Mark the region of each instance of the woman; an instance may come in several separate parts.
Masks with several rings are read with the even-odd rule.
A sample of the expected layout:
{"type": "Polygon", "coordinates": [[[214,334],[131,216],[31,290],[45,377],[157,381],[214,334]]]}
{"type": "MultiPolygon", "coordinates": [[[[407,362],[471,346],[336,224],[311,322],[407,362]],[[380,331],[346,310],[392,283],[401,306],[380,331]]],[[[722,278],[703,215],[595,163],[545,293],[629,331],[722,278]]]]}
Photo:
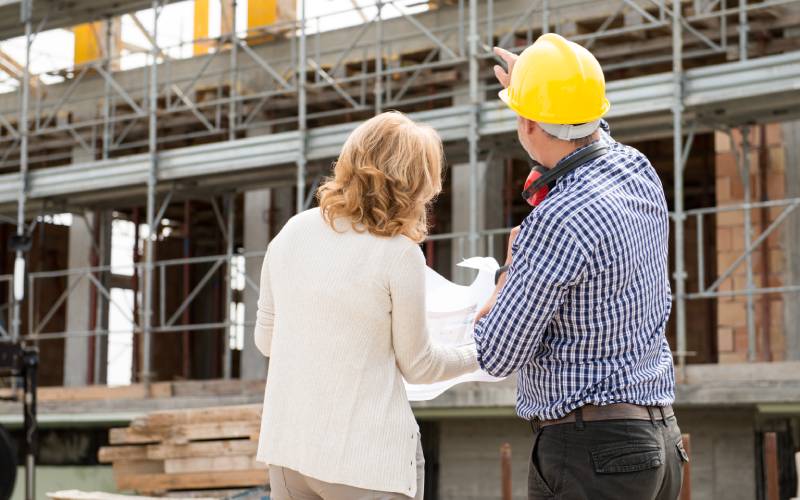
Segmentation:
{"type": "Polygon", "coordinates": [[[257,459],[269,464],[273,499],[421,499],[423,495],[424,465],[418,429],[404,390],[403,378],[412,383],[429,383],[452,378],[478,368],[474,346],[451,348],[431,343],[425,325],[425,261],[419,247],[427,232],[426,207],[441,189],[442,149],[440,138],[431,127],[415,123],[401,113],[388,111],[358,126],[345,142],[332,177],[318,191],[320,207],[294,216],[269,245],[262,269],[255,344],[270,361],[257,459]]]}

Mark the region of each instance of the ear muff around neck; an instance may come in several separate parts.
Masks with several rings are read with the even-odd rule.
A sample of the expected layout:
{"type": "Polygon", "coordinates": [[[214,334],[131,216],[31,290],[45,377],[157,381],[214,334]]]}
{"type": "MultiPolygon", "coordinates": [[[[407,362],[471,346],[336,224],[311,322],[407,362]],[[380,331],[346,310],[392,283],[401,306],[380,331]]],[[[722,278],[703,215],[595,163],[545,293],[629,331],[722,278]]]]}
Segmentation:
{"type": "Polygon", "coordinates": [[[608,152],[608,147],[604,144],[600,142],[594,142],[569,158],[560,160],[552,169],[547,169],[543,166],[537,163],[533,167],[525,183],[524,190],[522,196],[528,204],[534,207],[540,204],[547,196],[554,185],[560,178],[584,164],[602,156],[608,152]]]}

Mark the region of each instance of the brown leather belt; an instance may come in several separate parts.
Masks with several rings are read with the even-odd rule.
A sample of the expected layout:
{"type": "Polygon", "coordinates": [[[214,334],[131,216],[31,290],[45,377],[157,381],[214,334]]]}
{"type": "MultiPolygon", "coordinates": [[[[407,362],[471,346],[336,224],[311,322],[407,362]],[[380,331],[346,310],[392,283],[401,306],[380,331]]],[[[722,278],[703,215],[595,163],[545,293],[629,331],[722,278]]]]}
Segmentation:
{"type": "Polygon", "coordinates": [[[630,419],[637,420],[662,421],[674,416],[674,412],[671,406],[661,407],[654,406],[648,407],[624,403],[617,403],[602,406],[590,405],[586,405],[570,413],[561,419],[551,420],[537,420],[532,421],[532,426],[545,427],[553,425],[577,422],[576,414],[580,413],[582,422],[592,421],[621,420],[630,419]]]}

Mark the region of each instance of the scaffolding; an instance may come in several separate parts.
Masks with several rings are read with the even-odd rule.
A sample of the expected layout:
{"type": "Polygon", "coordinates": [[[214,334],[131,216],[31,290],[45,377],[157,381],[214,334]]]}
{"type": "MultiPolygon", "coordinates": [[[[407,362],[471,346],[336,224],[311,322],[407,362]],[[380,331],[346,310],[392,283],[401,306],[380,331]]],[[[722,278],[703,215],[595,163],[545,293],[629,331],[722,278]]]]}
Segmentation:
{"type": "MultiPolygon", "coordinates": [[[[143,336],[142,382],[150,382],[153,334],[225,328],[229,340],[233,328],[243,327],[228,315],[225,322],[176,325],[177,320],[217,269],[227,268],[226,302],[230,305],[235,258],[257,263],[263,252],[240,254],[234,249],[234,195],[246,186],[295,184],[297,212],[309,208],[326,159],[333,158],[357,120],[388,109],[402,109],[435,127],[448,145],[465,140],[469,170],[469,230],[431,236],[430,241],[451,241],[463,255],[474,255],[484,248],[490,255],[508,229],[481,230],[478,219],[479,164],[491,158],[515,129],[514,115],[492,97],[499,88],[488,71],[494,45],[518,52],[543,32],[558,31],[597,53],[608,75],[623,75],[609,82],[608,91],[613,107],[609,118],[622,138],[672,137],[673,178],[674,290],[677,366],[683,372],[687,361],[686,301],[745,295],[750,361],[756,360],[755,295],[800,292],[800,285],[755,286],[752,253],[798,208],[800,198],[753,202],[746,187],[743,204],[687,210],[684,204],[684,171],[696,133],[740,129],[745,139],[738,160],[743,182],[749,182],[748,126],[800,116],[800,43],[792,37],[772,45],[750,39],[752,30],[784,32],[799,25],[799,0],[673,0],[547,1],[460,0],[433,2],[426,13],[410,13],[416,1],[381,0],[340,12],[316,15],[302,1],[298,20],[263,27],[258,34],[272,37],[270,44],[250,45],[248,31],[238,27],[213,39],[191,40],[212,47],[209,53],[190,58],[178,57],[187,43],[166,47],[156,44],[162,1],[152,0],[153,18],[144,68],[113,72],[120,56],[107,51],[104,58],[64,69],[63,82],[31,95],[30,48],[37,33],[48,26],[47,15],[32,16],[30,0],[20,3],[27,50],[18,98],[0,96],[0,209],[16,204],[17,259],[24,263],[24,240],[43,215],[145,198],[147,227],[157,229],[174,194],[197,188],[222,197],[222,207],[213,201],[219,229],[226,238],[224,255],[155,261],[152,234],[145,239],[144,261],[134,264],[132,272],[144,286],[139,316],[114,300],[99,275],[112,272],[110,266],[26,273],[28,332],[21,332],[22,300],[15,299],[13,276],[0,276],[0,286],[8,286],[8,329],[0,325],[1,338],[35,343],[46,339],[108,335],[103,329],[41,333],[57,309],[84,278],[135,325],[133,333],[143,336]],[[708,287],[704,282],[703,223],[706,217],[726,211],[744,212],[746,241],[741,256],[708,287]],[[165,317],[165,268],[210,264],[210,270],[169,318],[165,317]],[[685,221],[696,218],[700,283],[696,291],[686,290],[685,221]],[[34,293],[48,279],[65,279],[72,283],[39,322],[35,319],[34,293]],[[781,207],[782,211],[761,235],[753,234],[752,210],[781,207]],[[330,18],[350,12],[363,16],[365,22],[333,31],[323,28],[330,18]],[[743,263],[748,277],[744,288],[720,291],[720,285],[743,263]],[[162,133],[166,124],[184,127],[180,133],[162,133]],[[157,273],[161,290],[153,289],[157,273]],[[466,69],[466,83],[457,75],[466,69]]],[[[223,376],[232,377],[230,343],[224,342],[223,376]]],[[[257,291],[257,284],[245,276],[247,288],[257,291]]]]}

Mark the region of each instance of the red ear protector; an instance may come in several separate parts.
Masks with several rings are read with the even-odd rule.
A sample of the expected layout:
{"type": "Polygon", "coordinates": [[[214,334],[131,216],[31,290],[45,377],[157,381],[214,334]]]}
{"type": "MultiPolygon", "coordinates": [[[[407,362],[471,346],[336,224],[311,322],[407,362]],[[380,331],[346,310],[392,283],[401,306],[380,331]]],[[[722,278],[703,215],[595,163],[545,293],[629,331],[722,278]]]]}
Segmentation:
{"type": "Polygon", "coordinates": [[[535,207],[545,200],[550,191],[555,185],[558,179],[586,163],[602,156],[606,154],[608,150],[607,146],[599,142],[594,142],[567,159],[559,161],[552,169],[548,169],[540,164],[535,163],[525,182],[522,196],[530,206],[535,207]]]}
{"type": "Polygon", "coordinates": [[[544,201],[550,190],[550,186],[537,181],[541,179],[546,174],[548,169],[540,164],[535,162],[525,182],[522,195],[528,204],[534,207],[537,206],[544,201]],[[535,182],[536,186],[532,186],[535,182]]]}

